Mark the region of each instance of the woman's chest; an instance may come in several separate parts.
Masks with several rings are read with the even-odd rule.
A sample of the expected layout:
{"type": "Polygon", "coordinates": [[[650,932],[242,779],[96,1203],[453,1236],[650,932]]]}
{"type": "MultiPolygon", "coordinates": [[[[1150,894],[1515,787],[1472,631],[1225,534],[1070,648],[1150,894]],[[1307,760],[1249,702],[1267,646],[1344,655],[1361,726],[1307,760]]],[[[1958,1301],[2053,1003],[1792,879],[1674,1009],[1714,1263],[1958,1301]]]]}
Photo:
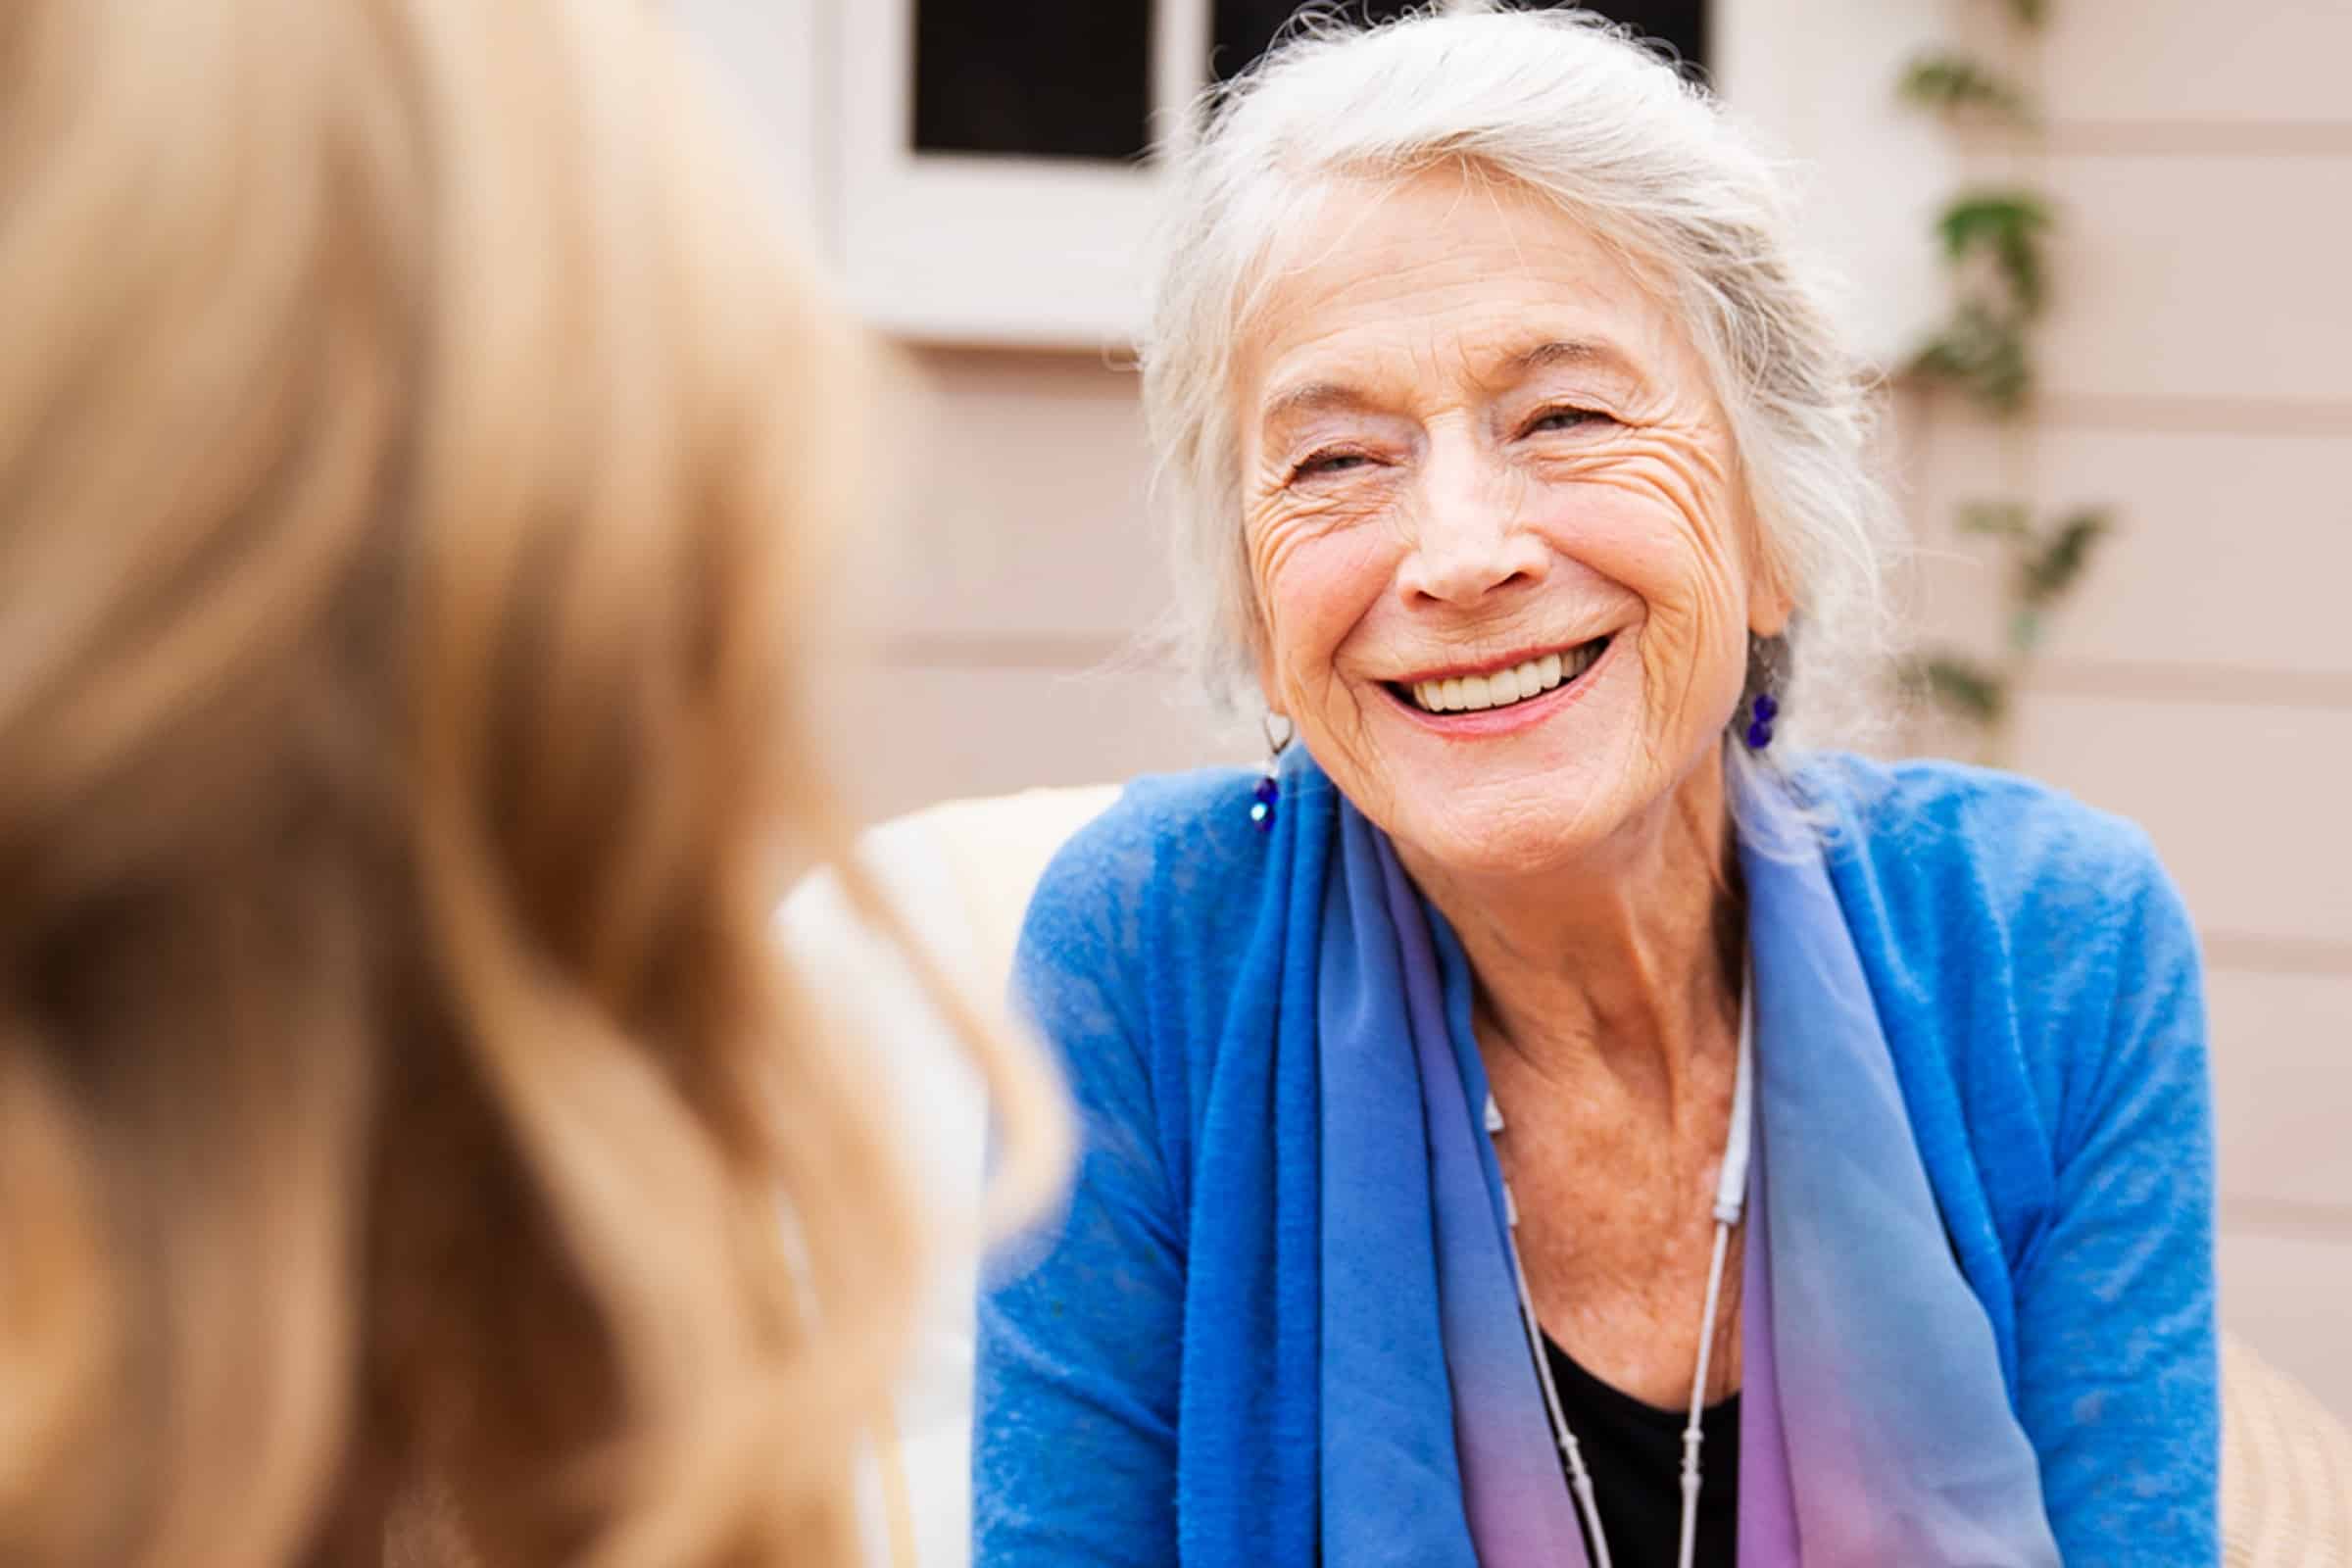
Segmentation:
{"type": "MultiPolygon", "coordinates": [[[[1514,1236],[1537,1318],[1553,1342],[1593,1374],[1630,1396],[1662,1406],[1687,1402],[1705,1324],[1707,1283],[1716,1231],[1713,1200],[1722,1152],[1719,1128],[1713,1139],[1624,1113],[1608,1116],[1522,1113],[1494,1137],[1515,1218],[1514,1236]]],[[[1729,1239],[1721,1299],[1715,1313],[1710,1399],[1738,1388],[1740,1236],[1736,1230],[1729,1239]]]]}

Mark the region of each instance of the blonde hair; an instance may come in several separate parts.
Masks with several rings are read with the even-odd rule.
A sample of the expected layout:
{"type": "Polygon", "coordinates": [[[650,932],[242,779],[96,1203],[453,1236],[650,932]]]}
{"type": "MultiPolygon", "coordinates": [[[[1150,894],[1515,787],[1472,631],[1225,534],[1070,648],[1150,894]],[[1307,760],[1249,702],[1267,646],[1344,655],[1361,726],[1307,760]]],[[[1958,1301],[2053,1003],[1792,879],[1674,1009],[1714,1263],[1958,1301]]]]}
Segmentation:
{"type": "MultiPolygon", "coordinates": [[[[856,1555],[849,1436],[887,1379],[909,1316],[917,1240],[856,1051],[810,1028],[769,945],[784,875],[843,848],[800,703],[809,605],[833,520],[854,509],[856,432],[874,359],[812,290],[702,119],[701,89],[639,0],[20,0],[0,11],[0,1561],[36,1565],[276,1564],[372,1553],[408,1497],[494,1563],[839,1564],[856,1555]]],[[[942,994],[989,1076],[1025,1189],[1048,1167],[1058,1129],[1036,1065],[942,994]]],[[[853,898],[888,924],[864,878],[842,864],[853,898]]]]}

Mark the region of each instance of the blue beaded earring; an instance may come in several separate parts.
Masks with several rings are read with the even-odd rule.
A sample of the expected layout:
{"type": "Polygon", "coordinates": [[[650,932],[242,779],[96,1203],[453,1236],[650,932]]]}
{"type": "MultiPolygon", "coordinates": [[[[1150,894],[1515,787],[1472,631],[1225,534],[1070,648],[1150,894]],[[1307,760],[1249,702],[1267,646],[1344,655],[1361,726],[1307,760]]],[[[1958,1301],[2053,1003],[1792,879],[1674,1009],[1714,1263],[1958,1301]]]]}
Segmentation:
{"type": "Polygon", "coordinates": [[[1773,687],[1779,683],[1780,668],[1786,646],[1785,639],[1778,637],[1768,639],[1751,637],[1750,683],[1755,693],[1749,708],[1750,718],[1744,733],[1745,743],[1750,750],[1760,752],[1769,747],[1773,738],[1773,722],[1781,710],[1779,702],[1773,694],[1773,687]]]}
{"type": "Polygon", "coordinates": [[[1253,801],[1250,812],[1251,821],[1262,832],[1273,826],[1280,795],[1279,759],[1293,738],[1294,726],[1287,716],[1268,711],[1261,720],[1261,729],[1267,742],[1268,754],[1263,765],[1263,774],[1252,789],[1253,801]]]}

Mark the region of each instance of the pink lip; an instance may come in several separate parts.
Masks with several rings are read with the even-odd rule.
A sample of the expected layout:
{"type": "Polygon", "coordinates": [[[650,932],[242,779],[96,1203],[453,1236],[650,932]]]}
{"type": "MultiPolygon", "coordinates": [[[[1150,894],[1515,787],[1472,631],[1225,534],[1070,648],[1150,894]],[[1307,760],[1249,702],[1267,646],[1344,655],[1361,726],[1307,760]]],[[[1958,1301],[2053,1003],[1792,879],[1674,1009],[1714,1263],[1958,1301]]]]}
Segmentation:
{"type": "Polygon", "coordinates": [[[1599,658],[1584,673],[1536,699],[1496,709],[1440,714],[1429,713],[1410,701],[1384,687],[1384,692],[1402,713],[1442,739],[1467,741],[1514,734],[1537,725],[1572,704],[1594,684],[1596,675],[1607,667],[1626,639],[1615,635],[1599,658]]]}
{"type": "Polygon", "coordinates": [[[1566,655],[1602,635],[1614,635],[1606,633],[1565,644],[1543,646],[1528,652],[1517,653],[1483,665],[1435,668],[1387,678],[1394,685],[1408,687],[1425,682],[1477,675],[1482,677],[1555,654],[1566,655]]]}

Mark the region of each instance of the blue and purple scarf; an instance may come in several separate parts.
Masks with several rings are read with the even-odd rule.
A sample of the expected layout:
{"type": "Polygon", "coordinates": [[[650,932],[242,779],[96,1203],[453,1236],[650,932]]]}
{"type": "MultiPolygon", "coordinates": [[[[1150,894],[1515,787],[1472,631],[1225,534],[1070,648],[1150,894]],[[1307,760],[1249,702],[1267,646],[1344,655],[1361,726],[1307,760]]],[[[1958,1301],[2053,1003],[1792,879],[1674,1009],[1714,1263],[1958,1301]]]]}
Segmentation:
{"type": "MultiPolygon", "coordinates": [[[[1953,1259],[1912,1134],[1878,1016],[1810,827],[1776,786],[1749,786],[1740,802],[1756,1046],[1754,1152],[1745,1249],[1738,1558],[1742,1568],[2053,1568],[2060,1561],[2043,1507],[2035,1455],[2006,1397],[1992,1331],[1953,1259]]],[[[1589,1561],[1519,1312],[1499,1169],[1485,1127],[1486,1080],[1469,1023],[1471,981],[1459,945],[1407,880],[1386,837],[1343,800],[1322,902],[1316,986],[1286,993],[1283,1008],[1313,1007],[1321,1089],[1320,1524],[1324,1560],[1352,1567],[1474,1562],[1482,1568],[1587,1568],[1589,1561]],[[1446,1388],[1446,1401],[1413,1398],[1413,1388],[1446,1388]]]]}

